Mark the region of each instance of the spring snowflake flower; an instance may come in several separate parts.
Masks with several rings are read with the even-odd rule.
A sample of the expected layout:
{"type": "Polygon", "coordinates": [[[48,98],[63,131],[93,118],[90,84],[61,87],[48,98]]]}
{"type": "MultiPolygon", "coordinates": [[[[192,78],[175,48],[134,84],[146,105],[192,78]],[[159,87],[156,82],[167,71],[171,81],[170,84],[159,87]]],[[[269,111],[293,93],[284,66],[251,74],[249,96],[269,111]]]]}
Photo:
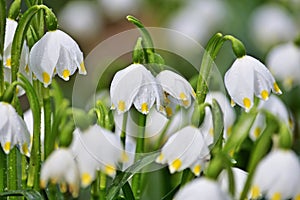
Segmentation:
{"type": "MultiPolygon", "coordinates": [[[[232,171],[235,185],[235,192],[234,199],[239,199],[240,196],[243,190],[248,174],[248,173],[238,168],[232,168],[232,171]]],[[[220,182],[221,187],[225,192],[229,193],[229,187],[230,189],[228,177],[228,172],[229,171],[226,170],[222,171],[218,178],[219,184],[220,182]]],[[[246,199],[250,199],[250,196],[248,195],[249,197],[246,199]]]]}
{"type": "Polygon", "coordinates": [[[293,86],[298,85],[300,84],[300,48],[293,43],[286,43],[278,46],[277,46],[270,51],[266,59],[266,62],[269,67],[270,70],[278,80],[282,81],[285,88],[285,89],[290,90],[293,86]]]}
{"type": "Polygon", "coordinates": [[[19,149],[21,153],[27,156],[30,156],[30,146],[31,144],[30,139],[30,135],[25,123],[22,118],[21,118],[13,107],[9,104],[4,102],[0,102],[0,115],[2,116],[0,122],[0,141],[3,149],[6,154],[8,154],[12,148],[16,145],[19,149]]]}
{"type": "Polygon", "coordinates": [[[144,114],[148,114],[150,109],[156,100],[157,110],[163,111],[161,104],[162,94],[162,90],[149,70],[146,69],[143,65],[139,64],[131,64],[131,65],[122,70],[118,71],[115,75],[112,81],[110,88],[110,93],[112,104],[110,109],[116,109],[119,114],[123,113],[129,110],[132,104],[134,104],[135,108],[140,112],[144,114]]]}
{"type": "Polygon", "coordinates": [[[191,126],[187,126],[172,135],[168,140],[161,150],[161,154],[157,157],[156,162],[163,164],[168,163],[170,173],[174,173],[174,172],[183,170],[187,168],[190,168],[194,174],[198,176],[203,169],[204,165],[200,165],[206,160],[209,155],[209,150],[205,142],[201,132],[195,127],[191,126]]]}
{"type": "Polygon", "coordinates": [[[193,89],[188,81],[186,80],[181,76],[176,73],[169,70],[162,70],[156,77],[156,78],[162,87],[164,91],[164,97],[166,113],[168,117],[172,116],[174,112],[175,106],[178,105],[185,106],[183,107],[187,108],[191,105],[192,101],[192,99],[195,99],[196,95],[193,89]]]}
{"type": "MultiPolygon", "coordinates": [[[[276,96],[270,96],[269,100],[267,101],[260,101],[258,105],[258,109],[261,110],[266,110],[272,113],[273,115],[278,116],[278,119],[282,121],[284,123],[292,130],[293,128],[293,124],[292,120],[289,115],[289,112],[284,103],[276,96]]],[[[265,116],[263,113],[259,112],[250,130],[250,139],[255,140],[260,136],[266,125],[265,116]]]]}
{"type": "Polygon", "coordinates": [[[198,178],[186,184],[176,195],[175,194],[174,200],[196,200],[200,199],[211,200],[230,200],[230,199],[229,195],[221,190],[220,185],[216,182],[212,180],[205,178],[198,178]]]}
{"type": "MultiPolygon", "coordinates": [[[[209,92],[206,97],[206,98],[205,102],[212,103],[212,99],[216,99],[218,102],[222,110],[224,118],[224,136],[225,138],[230,134],[231,130],[231,128],[235,120],[235,113],[233,109],[230,105],[230,103],[224,94],[220,92],[209,92]]],[[[210,109],[206,107],[205,112],[205,117],[203,122],[200,127],[200,130],[204,135],[206,142],[207,146],[213,143],[213,134],[214,132],[213,127],[212,114],[210,109]]]]}
{"type": "Polygon", "coordinates": [[[290,150],[276,149],[267,155],[258,165],[256,171],[254,175],[253,184],[251,191],[252,198],[255,199],[259,197],[260,193],[266,195],[267,199],[277,200],[280,199],[288,199],[296,196],[299,184],[300,176],[300,165],[299,160],[297,156],[294,152],[290,150]]]}
{"type": "MultiPolygon", "coordinates": [[[[7,18],[6,21],[6,28],[5,32],[4,49],[3,57],[4,69],[4,80],[10,83],[11,81],[11,52],[12,44],[16,29],[18,24],[15,20],[7,18]]],[[[31,74],[29,70],[28,64],[29,58],[29,49],[25,41],[22,48],[20,60],[19,71],[20,72],[28,78],[28,80],[31,80],[31,74]]],[[[18,94],[19,96],[25,93],[23,89],[21,87],[17,87],[18,89],[18,94]]]]}
{"type": "Polygon", "coordinates": [[[31,70],[37,79],[43,83],[46,88],[50,83],[51,85],[52,77],[57,73],[63,80],[68,81],[70,76],[75,72],[77,67],[79,70],[79,74],[87,74],[83,61],[83,54],[77,44],[70,36],[63,32],[58,30],[48,32],[36,43],[35,43],[30,52],[29,65],[31,70]]]}
{"type": "Polygon", "coordinates": [[[96,177],[96,171],[99,169],[111,177],[115,176],[116,172],[117,163],[120,161],[124,161],[127,157],[126,157],[122,146],[120,141],[117,136],[109,131],[104,129],[97,125],[95,125],[81,133],[79,129],[74,130],[74,139],[71,145],[72,150],[76,160],[77,160],[81,176],[81,185],[84,187],[88,186],[96,177]]]}
{"type": "Polygon", "coordinates": [[[51,183],[56,184],[60,184],[60,188],[62,192],[66,192],[67,188],[66,183],[68,187],[69,192],[74,196],[72,197],[77,197],[79,193],[80,181],[80,176],[78,168],[73,155],[71,151],[68,149],[58,149],[51,153],[51,154],[46,160],[43,165],[41,170],[40,181],[40,187],[42,188],[46,188],[49,179],[51,183]]]}
{"type": "Polygon", "coordinates": [[[271,90],[277,94],[281,94],[281,91],[276,83],[274,78],[267,68],[261,62],[254,58],[246,55],[240,58],[237,58],[229,70],[225,73],[225,85],[229,94],[232,99],[232,104],[236,103],[242,107],[248,112],[252,108],[253,104],[254,95],[266,101],[269,97],[271,90]]]}

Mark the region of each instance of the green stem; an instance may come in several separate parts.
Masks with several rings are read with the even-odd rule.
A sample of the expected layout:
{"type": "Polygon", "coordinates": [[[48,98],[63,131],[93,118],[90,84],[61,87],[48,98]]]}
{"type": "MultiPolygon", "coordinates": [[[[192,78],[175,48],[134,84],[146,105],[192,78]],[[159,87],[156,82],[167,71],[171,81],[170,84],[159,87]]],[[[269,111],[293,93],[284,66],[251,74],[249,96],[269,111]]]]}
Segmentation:
{"type": "Polygon", "coordinates": [[[187,183],[192,180],[195,176],[194,175],[191,171],[190,169],[185,169],[182,173],[182,177],[180,186],[181,188],[187,183]]]}
{"type": "MultiPolygon", "coordinates": [[[[138,123],[138,135],[136,143],[135,162],[139,160],[141,158],[141,154],[144,153],[144,143],[145,131],[146,119],[146,115],[144,115],[140,113],[137,114],[139,114],[138,123]]],[[[135,198],[135,199],[139,200],[141,197],[141,181],[142,175],[141,173],[137,173],[133,176],[132,183],[132,188],[135,198]]]]}
{"type": "Polygon", "coordinates": [[[8,190],[16,190],[20,189],[21,185],[21,167],[20,169],[21,163],[21,157],[20,152],[16,149],[18,148],[14,147],[7,156],[7,161],[8,166],[7,170],[8,178],[8,190]]]}
{"type": "Polygon", "coordinates": [[[105,173],[101,172],[100,173],[100,192],[99,199],[101,200],[105,200],[106,198],[106,187],[107,177],[105,173]]]}
{"type": "Polygon", "coordinates": [[[206,50],[204,53],[200,69],[197,85],[196,96],[198,105],[204,103],[206,95],[208,91],[208,85],[209,77],[213,63],[214,60],[225,40],[221,37],[223,37],[221,33],[217,33],[209,40],[207,45],[206,50]]]}
{"type": "Polygon", "coordinates": [[[4,72],[3,59],[4,41],[5,36],[6,18],[6,0],[1,0],[0,3],[0,98],[4,92],[4,72]]]}
{"type": "Polygon", "coordinates": [[[32,110],[34,124],[33,122],[33,139],[32,144],[31,155],[29,165],[29,170],[28,175],[27,186],[31,188],[32,186],[35,190],[39,191],[39,176],[41,164],[41,149],[40,134],[41,114],[39,101],[34,89],[29,81],[21,74],[19,74],[19,77],[22,82],[18,84],[26,91],[30,106],[32,110]]]}
{"type": "Polygon", "coordinates": [[[257,140],[253,149],[250,157],[247,171],[248,171],[248,174],[246,182],[240,197],[240,200],[242,200],[246,199],[246,197],[251,186],[252,182],[252,181],[256,167],[260,160],[265,156],[269,149],[272,142],[272,135],[277,128],[277,124],[273,121],[269,123],[268,122],[266,128],[261,135],[261,137],[257,140]]]}
{"type": "Polygon", "coordinates": [[[127,121],[128,117],[128,112],[124,113],[123,115],[122,128],[120,138],[123,145],[123,147],[125,150],[126,134],[127,121]]]}
{"type": "Polygon", "coordinates": [[[4,192],[5,188],[7,188],[7,168],[6,164],[7,160],[7,156],[2,149],[1,147],[0,152],[0,161],[1,159],[0,166],[0,192],[4,192]]]}
{"type": "Polygon", "coordinates": [[[43,99],[44,117],[44,133],[45,137],[44,144],[44,160],[49,156],[52,151],[53,151],[54,147],[55,146],[51,145],[53,140],[55,141],[55,137],[53,137],[51,130],[51,100],[49,92],[49,88],[43,88],[43,99]]]}
{"type": "Polygon", "coordinates": [[[97,174],[96,180],[93,182],[91,190],[91,194],[94,200],[96,199],[100,199],[100,171],[98,171],[97,174]]]}

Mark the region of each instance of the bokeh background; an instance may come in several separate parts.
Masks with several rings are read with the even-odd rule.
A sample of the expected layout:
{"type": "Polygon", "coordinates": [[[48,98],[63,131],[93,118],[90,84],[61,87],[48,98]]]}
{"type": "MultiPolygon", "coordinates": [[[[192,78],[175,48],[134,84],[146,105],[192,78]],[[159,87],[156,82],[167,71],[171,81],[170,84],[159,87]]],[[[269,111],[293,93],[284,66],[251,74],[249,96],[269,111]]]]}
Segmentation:
{"type": "MultiPolygon", "coordinates": [[[[102,41],[116,34],[129,29],[135,28],[132,24],[127,21],[125,17],[129,14],[134,16],[141,20],[146,27],[161,27],[173,29],[182,32],[195,40],[205,47],[208,40],[214,33],[219,32],[233,35],[242,41],[245,45],[247,50],[247,54],[254,56],[264,62],[267,55],[271,48],[279,44],[292,41],[300,34],[300,0],[44,0],[44,4],[52,8],[58,18],[59,28],[63,30],[73,37],[79,44],[85,56],[102,41]]],[[[160,199],[173,187],[172,182],[165,183],[166,179],[164,178],[169,172],[161,170],[161,171],[148,173],[146,186],[147,191],[143,199],[160,199]]],[[[295,121],[295,135],[296,141],[294,149],[300,154],[299,132],[300,104],[300,89],[298,85],[287,91],[283,90],[284,94],[279,97],[286,103],[290,110],[295,121]]],[[[235,57],[231,49],[230,43],[225,43],[217,57],[216,64],[222,74],[229,68],[235,57]]],[[[104,88],[108,88],[113,75],[116,70],[123,68],[131,63],[131,55],[124,55],[112,64],[111,71],[107,72],[104,77],[101,78],[102,82],[99,86],[99,90],[104,88]]],[[[66,97],[72,98],[72,87],[74,76],[71,81],[66,83],[57,79],[61,84],[64,89],[66,97]]],[[[178,62],[175,57],[172,63],[166,63],[170,66],[176,62],[179,71],[185,67],[183,66],[178,67],[178,62]]],[[[192,78],[193,74],[186,71],[180,71],[188,78],[192,78]]],[[[183,42],[182,48],[187,48],[183,42]]]]}

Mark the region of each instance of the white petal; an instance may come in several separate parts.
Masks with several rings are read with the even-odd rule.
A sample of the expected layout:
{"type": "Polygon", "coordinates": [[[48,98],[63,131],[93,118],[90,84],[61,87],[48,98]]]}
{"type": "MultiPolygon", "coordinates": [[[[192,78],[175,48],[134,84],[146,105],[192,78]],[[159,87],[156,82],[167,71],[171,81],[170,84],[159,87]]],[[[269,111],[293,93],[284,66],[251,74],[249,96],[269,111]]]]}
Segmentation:
{"type": "Polygon", "coordinates": [[[244,108],[248,111],[252,108],[253,104],[254,84],[253,85],[254,77],[254,67],[250,60],[246,59],[249,57],[245,56],[244,57],[236,59],[236,60],[231,67],[226,73],[224,79],[226,88],[232,100],[239,105],[244,108]]]}
{"type": "Polygon", "coordinates": [[[132,64],[126,68],[117,72],[114,77],[111,84],[110,89],[110,94],[112,103],[112,107],[116,108],[119,114],[128,111],[132,104],[134,99],[139,91],[143,80],[143,71],[146,70],[143,65],[136,64],[132,64]]]}
{"type": "Polygon", "coordinates": [[[163,71],[159,73],[156,77],[158,81],[159,81],[164,91],[165,91],[172,96],[177,99],[180,100],[180,105],[182,105],[187,108],[191,105],[191,102],[192,98],[195,98],[195,93],[189,82],[186,80],[181,76],[169,70],[163,70],[163,71]]]}
{"type": "Polygon", "coordinates": [[[210,200],[230,200],[230,198],[228,194],[222,191],[218,183],[212,180],[204,178],[198,178],[186,184],[176,195],[175,194],[174,200],[197,200],[201,199],[210,200]]]}
{"type": "Polygon", "coordinates": [[[72,57],[73,55],[70,54],[68,50],[64,47],[61,47],[60,49],[59,56],[58,60],[56,64],[56,69],[59,76],[66,81],[68,81],[70,76],[75,72],[76,68],[75,64],[72,57]]]}
{"type": "Polygon", "coordinates": [[[59,55],[59,47],[57,42],[57,38],[56,32],[47,32],[32,48],[30,53],[29,64],[30,70],[33,72],[37,79],[43,83],[46,88],[51,82],[54,71],[59,55]]]}

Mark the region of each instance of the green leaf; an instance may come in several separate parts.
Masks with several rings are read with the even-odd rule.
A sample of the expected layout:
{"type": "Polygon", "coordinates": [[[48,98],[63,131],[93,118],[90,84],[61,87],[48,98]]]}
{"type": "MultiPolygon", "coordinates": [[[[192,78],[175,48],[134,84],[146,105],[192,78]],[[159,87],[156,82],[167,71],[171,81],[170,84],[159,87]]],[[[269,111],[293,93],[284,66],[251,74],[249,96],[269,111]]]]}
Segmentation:
{"type": "Polygon", "coordinates": [[[214,132],[213,134],[214,138],[213,143],[214,149],[219,150],[221,150],[222,146],[223,135],[224,125],[224,119],[222,110],[219,104],[218,103],[215,99],[212,100],[211,111],[212,111],[213,127],[214,132]]]}
{"type": "Polygon", "coordinates": [[[3,58],[4,40],[5,33],[6,21],[6,0],[1,0],[0,3],[0,95],[1,97],[4,91],[4,75],[3,58]]]}
{"type": "Polygon", "coordinates": [[[163,197],[162,198],[161,200],[172,200],[177,191],[179,190],[181,185],[179,185],[174,188],[167,194],[163,197]]]}
{"type": "Polygon", "coordinates": [[[112,184],[108,189],[107,196],[107,200],[112,200],[116,198],[117,198],[118,195],[120,190],[129,180],[133,175],[140,172],[140,170],[152,163],[157,157],[159,154],[159,152],[155,152],[157,153],[153,153],[140,158],[140,159],[131,166],[124,172],[122,172],[118,175],[117,175],[112,184]]]}
{"type": "Polygon", "coordinates": [[[43,200],[43,199],[40,193],[34,190],[28,189],[26,190],[16,190],[4,192],[0,193],[0,197],[17,196],[24,196],[26,199],[31,200],[43,200]]]}

